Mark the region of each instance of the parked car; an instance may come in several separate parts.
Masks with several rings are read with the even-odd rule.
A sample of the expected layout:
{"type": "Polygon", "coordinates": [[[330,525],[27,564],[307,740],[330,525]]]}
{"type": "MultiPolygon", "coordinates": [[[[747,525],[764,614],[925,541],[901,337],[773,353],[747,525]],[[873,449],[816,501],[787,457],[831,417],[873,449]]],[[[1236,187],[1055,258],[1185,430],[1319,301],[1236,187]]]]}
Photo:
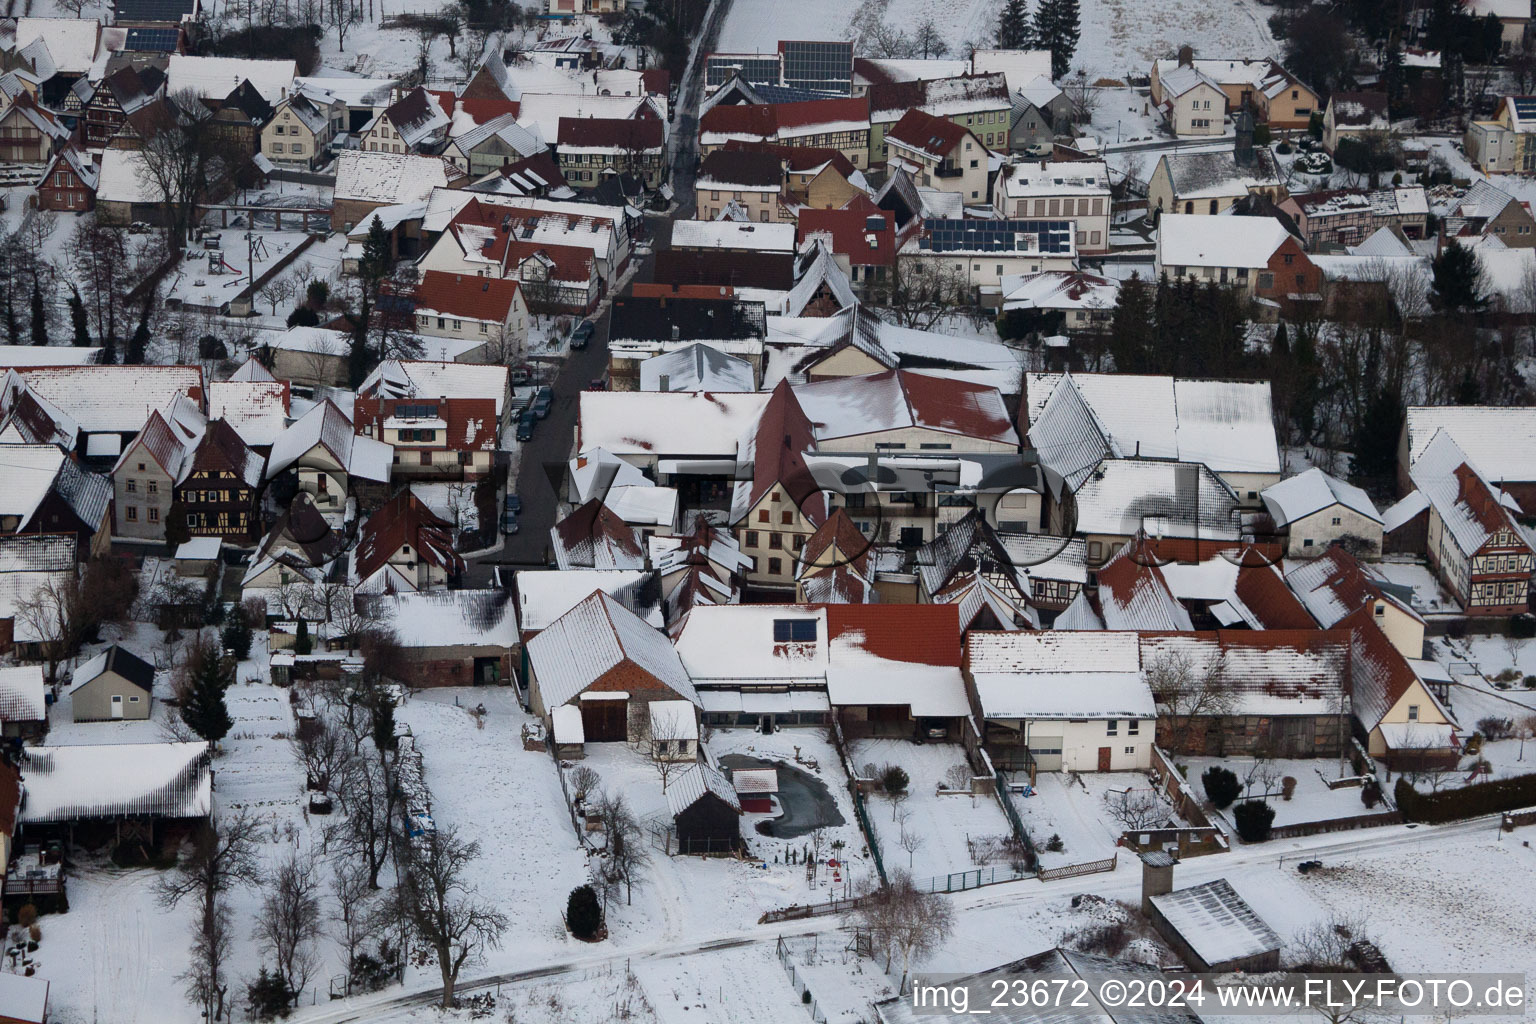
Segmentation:
{"type": "Polygon", "coordinates": [[[553,398],[552,389],[542,386],[536,394],[531,409],[532,413],[539,419],[547,417],[551,407],[553,398]]]}
{"type": "Polygon", "coordinates": [[[503,534],[510,535],[516,534],[519,530],[519,522],[517,514],[509,509],[503,514],[502,526],[503,534]]]}
{"type": "Polygon", "coordinates": [[[593,336],[594,326],[590,321],[584,320],[576,326],[571,335],[570,342],[570,348],[574,350],[585,349],[593,336]]]}
{"type": "Polygon", "coordinates": [[[537,422],[537,417],[531,409],[523,412],[519,419],[516,435],[518,441],[525,442],[532,438],[537,422]]]}
{"type": "Polygon", "coordinates": [[[595,378],[590,380],[586,390],[601,391],[607,390],[607,384],[604,378],[595,378]]]}
{"type": "Polygon", "coordinates": [[[509,374],[510,383],[514,386],[518,386],[525,385],[531,382],[533,378],[533,373],[532,368],[525,364],[510,367],[509,374]]]}
{"type": "Polygon", "coordinates": [[[520,513],[522,506],[520,496],[514,492],[509,490],[505,495],[504,504],[505,511],[511,513],[516,514],[520,513]]]}

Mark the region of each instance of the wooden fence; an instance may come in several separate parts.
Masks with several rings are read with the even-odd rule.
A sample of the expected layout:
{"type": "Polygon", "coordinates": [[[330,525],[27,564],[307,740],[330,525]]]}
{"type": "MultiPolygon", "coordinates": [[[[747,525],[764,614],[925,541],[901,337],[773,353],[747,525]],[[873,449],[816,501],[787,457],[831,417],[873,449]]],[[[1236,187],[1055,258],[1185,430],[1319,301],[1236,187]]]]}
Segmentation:
{"type": "Polygon", "coordinates": [[[840,913],[857,909],[869,901],[871,896],[861,896],[844,898],[831,898],[827,902],[805,905],[793,905],[783,908],[764,912],[759,920],[760,924],[772,923],[790,920],[798,920],[840,913]]]}
{"type": "Polygon", "coordinates": [[[1391,811],[1281,826],[1271,828],[1270,839],[1287,839],[1319,834],[1404,823],[1404,819],[1401,811],[1391,811]]]}
{"type": "Polygon", "coordinates": [[[1101,860],[1040,870],[1037,877],[1043,882],[1097,873],[1114,871],[1117,865],[1118,851],[1109,858],[1101,860]]]}

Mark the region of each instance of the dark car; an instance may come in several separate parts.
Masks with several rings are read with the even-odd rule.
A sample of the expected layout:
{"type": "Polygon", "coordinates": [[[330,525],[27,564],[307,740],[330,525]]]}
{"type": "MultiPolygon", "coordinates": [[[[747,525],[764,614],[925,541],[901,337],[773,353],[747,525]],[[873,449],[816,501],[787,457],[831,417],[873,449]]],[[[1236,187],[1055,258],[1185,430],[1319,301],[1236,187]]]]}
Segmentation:
{"type": "Polygon", "coordinates": [[[531,410],[523,412],[519,420],[516,436],[518,441],[527,441],[532,438],[537,421],[537,417],[531,410]]]}
{"type": "Polygon", "coordinates": [[[552,403],[553,396],[551,388],[545,387],[539,389],[534,398],[530,411],[539,419],[545,418],[549,413],[552,403]]]}
{"type": "Polygon", "coordinates": [[[533,373],[532,368],[525,364],[511,367],[509,371],[509,379],[511,384],[515,386],[525,385],[531,382],[533,378],[533,373]]]}
{"type": "Polygon", "coordinates": [[[594,333],[594,326],[590,321],[584,320],[576,326],[571,335],[570,344],[571,349],[580,350],[586,348],[594,333]]]}
{"type": "Polygon", "coordinates": [[[592,378],[589,382],[586,390],[593,391],[603,391],[607,389],[607,383],[604,378],[592,378]]]}
{"type": "Polygon", "coordinates": [[[520,496],[514,492],[508,491],[505,496],[504,503],[505,512],[516,514],[520,513],[522,505],[520,496]]]}
{"type": "Polygon", "coordinates": [[[518,517],[516,513],[509,510],[503,514],[502,526],[503,534],[510,535],[516,534],[519,530],[519,524],[518,517]]]}

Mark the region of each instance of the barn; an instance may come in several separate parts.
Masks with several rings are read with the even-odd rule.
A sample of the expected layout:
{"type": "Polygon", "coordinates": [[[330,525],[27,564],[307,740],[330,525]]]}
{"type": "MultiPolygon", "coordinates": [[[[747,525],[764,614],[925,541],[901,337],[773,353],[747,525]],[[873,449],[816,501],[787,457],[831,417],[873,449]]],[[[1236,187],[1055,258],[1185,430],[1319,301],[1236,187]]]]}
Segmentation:
{"type": "Polygon", "coordinates": [[[777,768],[732,769],[731,781],[743,813],[773,813],[773,800],[778,791],[777,768]]]}
{"type": "Polygon", "coordinates": [[[667,784],[666,797],[675,828],[677,852],[688,854],[723,853],[739,850],[742,844],[739,821],[742,808],[732,785],[720,771],[700,762],[688,768],[667,784]]]}
{"type": "Polygon", "coordinates": [[[1279,968],[1281,940],[1275,931],[1264,921],[1224,878],[1177,890],[1172,889],[1174,861],[1166,852],[1158,851],[1143,854],[1143,891],[1142,908],[1165,941],[1196,972],[1210,973],[1275,971],[1279,968]]]}

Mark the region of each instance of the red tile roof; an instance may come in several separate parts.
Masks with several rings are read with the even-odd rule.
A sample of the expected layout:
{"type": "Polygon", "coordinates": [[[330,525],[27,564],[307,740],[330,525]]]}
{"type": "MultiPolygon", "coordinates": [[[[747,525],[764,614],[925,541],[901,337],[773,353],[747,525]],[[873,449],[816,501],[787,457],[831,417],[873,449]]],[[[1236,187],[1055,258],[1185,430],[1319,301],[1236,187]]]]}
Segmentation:
{"type": "Polygon", "coordinates": [[[802,243],[812,233],[823,233],[831,236],[831,248],[836,253],[847,257],[851,265],[868,266],[894,266],[896,253],[896,235],[894,214],[877,208],[872,214],[855,209],[826,210],[806,209],[801,211],[798,218],[798,240],[802,243]],[[869,231],[870,217],[878,218],[885,226],[879,231],[869,231]]]}
{"type": "Polygon", "coordinates": [[[664,142],[664,125],[658,120],[647,118],[580,118],[560,117],[558,127],[558,142],[560,146],[625,150],[645,150],[662,148],[664,142]]]}
{"type": "Polygon", "coordinates": [[[1240,564],[1234,590],[1237,597],[1260,621],[1265,629],[1310,629],[1316,627],[1316,623],[1292,591],[1286,585],[1283,578],[1273,565],[1252,565],[1245,561],[1240,564]]]}
{"type": "Polygon", "coordinates": [[[850,97],[777,104],[772,107],[776,113],[776,123],[780,128],[793,127],[803,127],[817,124],[843,122],[867,122],[869,118],[869,105],[866,97],[850,97]]]}
{"type": "Polygon", "coordinates": [[[728,151],[753,151],[771,153],[786,163],[791,172],[808,172],[829,163],[847,179],[857,170],[841,151],[827,148],[792,146],[766,142],[732,139],[723,147],[728,151]]]}
{"type": "Polygon", "coordinates": [[[747,105],[717,105],[705,113],[698,124],[701,134],[708,132],[759,136],[766,139],[776,133],[778,124],[774,106],[765,104],[747,105]]]}
{"type": "MultiPolygon", "coordinates": [[[[461,98],[456,101],[460,109],[478,125],[483,124],[505,114],[511,114],[515,117],[520,113],[520,103],[514,100],[493,98],[461,98]]],[[[454,110],[454,102],[451,98],[444,106],[444,110],[454,110]]]]}
{"type": "Polygon", "coordinates": [[[411,397],[397,400],[373,397],[359,397],[354,400],[354,425],[358,434],[382,439],[384,435],[383,422],[393,416],[398,405],[420,405],[426,402],[438,406],[438,417],[446,422],[441,449],[457,451],[495,451],[497,443],[496,401],[492,398],[449,397],[428,400],[424,397],[411,397]],[[372,426],[371,434],[364,428],[372,426]]]}
{"type": "Polygon", "coordinates": [[[838,507],[805,543],[798,559],[803,571],[813,573],[831,571],[833,565],[815,566],[815,561],[834,544],[845,561],[861,574],[866,572],[869,555],[873,545],[871,540],[863,535],[844,509],[838,507]]]}
{"type": "Polygon", "coordinates": [[[362,527],[356,554],[356,569],[359,580],[366,580],[386,565],[391,557],[406,543],[415,547],[417,558],[444,569],[452,575],[464,569],[463,559],[452,549],[452,525],[434,514],[410,489],[406,488],[375,512],[362,527]]]}
{"type": "Polygon", "coordinates": [[[1017,442],[1017,435],[1006,413],[998,414],[996,403],[983,402],[983,398],[996,397],[996,389],[990,386],[903,370],[884,371],[897,374],[904,389],[914,422],[918,425],[960,433],[967,436],[1017,442]]]}
{"type": "Polygon", "coordinates": [[[766,404],[750,439],[754,475],[745,508],[754,507],[773,486],[782,485],[790,498],[798,504],[803,515],[818,527],[826,514],[823,494],[804,460],[803,453],[814,448],[815,440],[813,427],[786,379],[777,386],[766,404]]]}
{"type": "Polygon", "coordinates": [[[933,116],[919,110],[909,110],[886,134],[887,142],[895,141],[936,158],[942,158],[952,152],[969,133],[967,129],[946,119],[933,116]]]}
{"type": "Polygon", "coordinates": [[[437,271],[428,271],[422,277],[414,294],[417,307],[468,319],[504,323],[519,291],[519,283],[512,279],[499,279],[437,271]]]}
{"type": "Polygon", "coordinates": [[[833,604],[826,607],[829,637],[833,640],[844,638],[857,641],[864,650],[879,657],[894,661],[958,668],[961,664],[961,635],[958,606],[953,604],[833,604]]]}

